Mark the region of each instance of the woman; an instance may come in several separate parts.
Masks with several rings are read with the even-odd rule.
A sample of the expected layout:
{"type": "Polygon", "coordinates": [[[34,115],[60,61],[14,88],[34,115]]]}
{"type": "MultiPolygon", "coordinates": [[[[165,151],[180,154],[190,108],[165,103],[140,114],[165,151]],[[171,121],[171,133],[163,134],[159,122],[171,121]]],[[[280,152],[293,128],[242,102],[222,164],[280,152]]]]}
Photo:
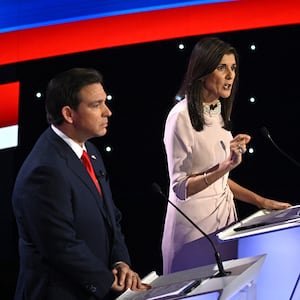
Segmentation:
{"type": "MultiPolygon", "coordinates": [[[[177,102],[168,115],[165,126],[164,139],[170,183],[169,192],[169,199],[197,224],[217,244],[216,233],[237,220],[236,208],[234,203],[234,199],[246,202],[255,205],[259,208],[274,209],[286,209],[290,204],[269,199],[259,195],[241,186],[229,178],[229,172],[240,164],[250,138],[248,134],[239,134],[232,137],[230,116],[238,82],[238,54],[232,46],[215,37],[207,37],[200,40],[193,49],[183,83],[176,97],[177,102]]],[[[164,274],[209,264],[215,262],[214,252],[208,240],[169,203],[167,209],[162,244],[163,266],[164,274]]],[[[224,259],[236,258],[236,242],[227,242],[216,246],[224,259]]]]}

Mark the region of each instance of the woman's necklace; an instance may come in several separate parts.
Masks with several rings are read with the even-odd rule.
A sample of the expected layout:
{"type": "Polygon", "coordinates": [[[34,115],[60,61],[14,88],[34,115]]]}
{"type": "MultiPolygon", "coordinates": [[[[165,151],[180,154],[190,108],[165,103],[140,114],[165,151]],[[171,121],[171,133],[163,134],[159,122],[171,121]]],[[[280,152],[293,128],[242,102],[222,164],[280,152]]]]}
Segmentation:
{"type": "Polygon", "coordinates": [[[204,113],[211,115],[209,116],[216,115],[220,114],[221,110],[221,103],[219,100],[214,104],[208,104],[203,102],[203,109],[204,113]]]}

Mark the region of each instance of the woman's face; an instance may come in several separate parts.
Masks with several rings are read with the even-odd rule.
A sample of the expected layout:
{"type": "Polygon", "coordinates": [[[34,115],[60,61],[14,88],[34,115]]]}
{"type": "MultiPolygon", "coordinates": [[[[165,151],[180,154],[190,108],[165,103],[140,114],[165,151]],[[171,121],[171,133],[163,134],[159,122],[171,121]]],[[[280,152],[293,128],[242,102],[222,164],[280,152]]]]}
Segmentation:
{"type": "Polygon", "coordinates": [[[230,96],[232,88],[236,73],[235,74],[236,68],[236,62],[234,54],[225,54],[221,60],[219,64],[215,70],[205,78],[204,85],[203,97],[205,102],[211,102],[216,100],[220,98],[220,97],[224,98],[228,98],[230,96]]]}

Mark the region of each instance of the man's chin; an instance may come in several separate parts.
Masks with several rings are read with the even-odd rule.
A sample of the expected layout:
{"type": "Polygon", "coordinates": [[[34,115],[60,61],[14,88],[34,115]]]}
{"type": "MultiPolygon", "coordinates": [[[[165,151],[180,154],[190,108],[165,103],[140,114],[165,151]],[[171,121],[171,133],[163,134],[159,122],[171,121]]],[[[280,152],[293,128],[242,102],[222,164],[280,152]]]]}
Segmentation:
{"type": "Polygon", "coordinates": [[[107,129],[105,128],[103,129],[99,132],[98,133],[98,137],[104,136],[107,132],[107,129]]]}

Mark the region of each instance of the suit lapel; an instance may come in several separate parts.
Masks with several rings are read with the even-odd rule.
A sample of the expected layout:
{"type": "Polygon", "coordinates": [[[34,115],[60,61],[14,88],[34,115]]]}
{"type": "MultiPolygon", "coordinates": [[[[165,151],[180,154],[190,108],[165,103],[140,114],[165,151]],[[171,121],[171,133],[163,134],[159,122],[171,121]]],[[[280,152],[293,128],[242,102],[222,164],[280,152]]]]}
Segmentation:
{"type": "MultiPolygon", "coordinates": [[[[110,225],[111,222],[106,209],[104,205],[104,201],[105,193],[102,198],[95,185],[89,175],[86,171],[81,161],[70,147],[58,136],[49,128],[48,135],[49,138],[55,146],[62,157],[66,162],[66,166],[71,169],[74,174],[79,177],[82,182],[86,185],[92,194],[101,213],[110,225]]],[[[94,169],[98,167],[95,164],[94,159],[91,159],[94,169]]]]}
{"type": "MultiPolygon", "coordinates": [[[[106,195],[101,196],[98,191],[94,183],[87,172],[86,172],[85,168],[81,162],[72,150],[70,151],[75,155],[70,155],[66,157],[68,167],[73,170],[73,171],[88,187],[91,193],[92,193],[98,207],[99,207],[100,211],[109,224],[111,225],[111,222],[107,212],[106,206],[104,202],[104,196],[106,195]]],[[[92,160],[93,169],[94,168],[95,170],[95,167],[92,160]]],[[[104,193],[103,189],[102,188],[102,193],[104,193]]]]}

